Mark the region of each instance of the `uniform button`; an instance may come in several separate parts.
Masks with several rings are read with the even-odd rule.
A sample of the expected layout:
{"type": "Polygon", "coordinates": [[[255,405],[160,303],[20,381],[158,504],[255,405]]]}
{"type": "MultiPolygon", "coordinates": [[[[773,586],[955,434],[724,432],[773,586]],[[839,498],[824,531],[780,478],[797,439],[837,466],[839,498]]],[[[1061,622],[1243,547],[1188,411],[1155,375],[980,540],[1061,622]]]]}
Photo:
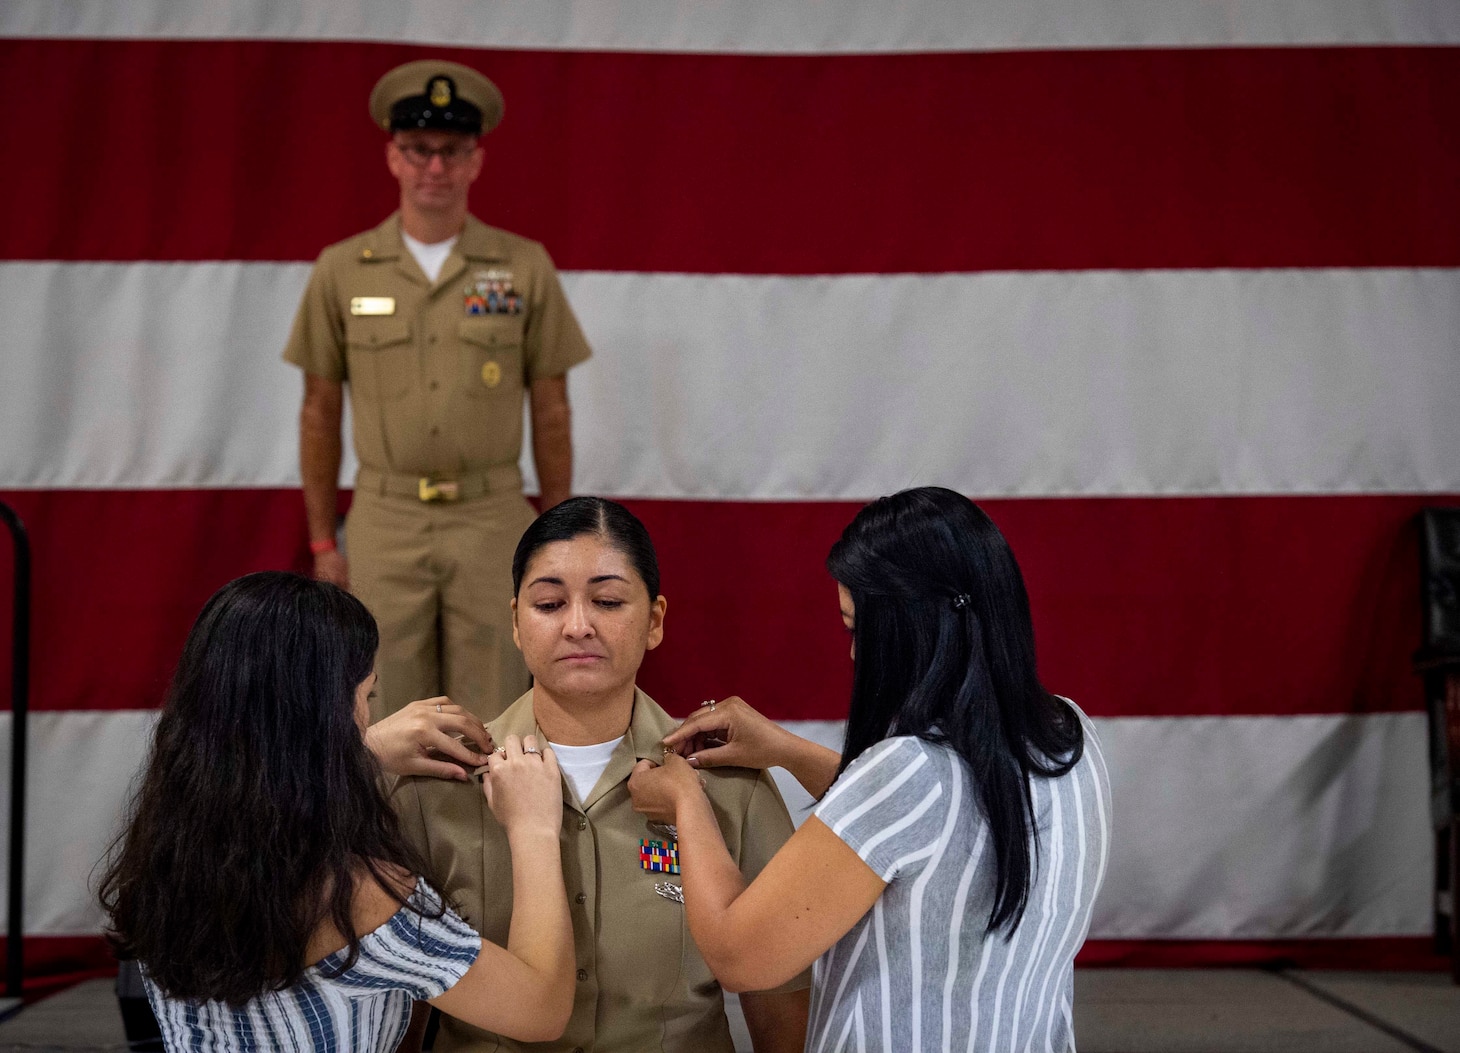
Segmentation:
{"type": "Polygon", "coordinates": [[[433,425],[430,429],[430,434],[433,436],[438,436],[440,431],[439,426],[433,425]]]}
{"type": "Polygon", "coordinates": [[[572,1053],[584,1053],[583,1047],[574,1047],[572,1053]]]}
{"type": "Polygon", "coordinates": [[[433,391],[437,390],[440,386],[438,381],[432,379],[429,383],[429,389],[433,391]]]}
{"type": "Polygon", "coordinates": [[[588,825],[586,819],[580,818],[578,821],[578,828],[580,831],[586,829],[588,825]]]}
{"type": "Polygon", "coordinates": [[[438,338],[436,334],[431,334],[428,338],[428,343],[433,344],[437,342],[438,338]]]}
{"type": "Polygon", "coordinates": [[[580,982],[584,982],[588,980],[588,972],[583,969],[579,969],[577,973],[577,978],[580,982]]]}
{"type": "Polygon", "coordinates": [[[575,897],[575,902],[580,905],[586,903],[586,894],[580,891],[575,897]]]}

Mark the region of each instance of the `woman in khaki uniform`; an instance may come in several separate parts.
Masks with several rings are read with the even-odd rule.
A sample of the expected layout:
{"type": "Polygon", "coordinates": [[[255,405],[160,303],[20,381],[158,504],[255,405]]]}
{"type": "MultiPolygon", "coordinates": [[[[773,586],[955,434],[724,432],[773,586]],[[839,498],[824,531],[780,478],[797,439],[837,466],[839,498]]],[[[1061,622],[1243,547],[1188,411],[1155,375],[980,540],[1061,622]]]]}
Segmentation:
{"type": "MultiPolygon", "coordinates": [[[[524,534],[513,559],[513,634],[536,684],[488,728],[497,742],[524,731],[552,743],[565,777],[561,842],[566,889],[574,928],[577,988],[572,1016],[562,1039],[545,1045],[521,1044],[444,1017],[435,1048],[443,1052],[548,1049],[577,1053],[627,1053],[650,1049],[678,1053],[731,1053],[733,1047],[720,989],[685,927],[674,830],[652,825],[634,811],[626,783],[638,760],[663,758],[663,740],[678,724],[634,684],[644,654],[663,639],[665,612],[654,548],[641,522],[620,505],[597,498],[574,498],[543,514],[524,534]]],[[[508,937],[512,883],[506,838],[470,784],[414,777],[402,781],[394,798],[406,832],[430,861],[461,914],[489,940],[508,937]]],[[[791,819],[771,779],[763,772],[728,768],[705,772],[706,789],[726,844],[745,879],[750,881],[792,833],[791,819]]],[[[803,1049],[810,977],[805,973],[773,991],[742,994],[742,1004],[757,1053],[803,1049]]]]}

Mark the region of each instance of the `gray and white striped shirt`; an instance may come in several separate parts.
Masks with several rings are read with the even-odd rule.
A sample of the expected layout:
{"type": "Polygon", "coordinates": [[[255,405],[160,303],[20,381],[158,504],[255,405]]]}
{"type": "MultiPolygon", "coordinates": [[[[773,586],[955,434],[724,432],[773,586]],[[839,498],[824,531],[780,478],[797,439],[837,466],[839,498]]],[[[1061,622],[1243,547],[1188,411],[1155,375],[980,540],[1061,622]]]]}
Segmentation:
{"type": "Polygon", "coordinates": [[[892,737],[876,744],[850,764],[813,812],[888,884],[875,906],[815,964],[807,1053],[994,1050],[1063,1053],[1074,1049],[1071,1011],[1074,957],[1088,931],[1092,907],[1106,868],[1111,815],[1109,779],[1094,726],[1080,713],[1086,739],[1083,758],[1063,778],[1030,780],[1038,833],[1038,856],[1024,916],[1010,938],[984,932],[994,899],[995,860],[987,825],[965,762],[951,749],[911,737],[892,737]]]}

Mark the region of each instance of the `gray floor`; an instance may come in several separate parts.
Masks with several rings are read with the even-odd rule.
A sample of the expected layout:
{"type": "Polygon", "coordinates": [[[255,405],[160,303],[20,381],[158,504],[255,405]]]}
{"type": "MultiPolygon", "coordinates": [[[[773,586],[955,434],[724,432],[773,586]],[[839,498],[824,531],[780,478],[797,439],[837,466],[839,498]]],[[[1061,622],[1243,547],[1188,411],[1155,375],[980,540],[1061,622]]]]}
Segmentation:
{"type": "MultiPolygon", "coordinates": [[[[1101,970],[1076,972],[1076,1031],[1080,1053],[1460,1053],[1460,990],[1444,974],[1311,972],[1272,973],[1246,970],[1101,970]]],[[[31,1006],[0,1026],[0,1053],[119,1050],[126,1049],[111,980],[86,983],[31,1006]]]]}
{"type": "Polygon", "coordinates": [[[1460,990],[1446,974],[1414,973],[1267,972],[1248,970],[1086,970],[1076,972],[1076,1035],[1081,1053],[1383,1053],[1413,1051],[1460,1053],[1460,990]]]}

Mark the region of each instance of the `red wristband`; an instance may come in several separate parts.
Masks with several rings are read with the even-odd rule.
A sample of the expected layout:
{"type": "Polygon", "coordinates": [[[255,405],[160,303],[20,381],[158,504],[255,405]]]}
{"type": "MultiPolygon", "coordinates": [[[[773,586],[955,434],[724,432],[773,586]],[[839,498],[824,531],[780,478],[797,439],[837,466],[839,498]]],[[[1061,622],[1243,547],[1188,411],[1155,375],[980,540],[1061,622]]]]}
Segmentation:
{"type": "Polygon", "coordinates": [[[309,545],[310,551],[317,556],[329,552],[333,552],[337,550],[336,541],[332,538],[318,540],[310,540],[309,545]]]}

